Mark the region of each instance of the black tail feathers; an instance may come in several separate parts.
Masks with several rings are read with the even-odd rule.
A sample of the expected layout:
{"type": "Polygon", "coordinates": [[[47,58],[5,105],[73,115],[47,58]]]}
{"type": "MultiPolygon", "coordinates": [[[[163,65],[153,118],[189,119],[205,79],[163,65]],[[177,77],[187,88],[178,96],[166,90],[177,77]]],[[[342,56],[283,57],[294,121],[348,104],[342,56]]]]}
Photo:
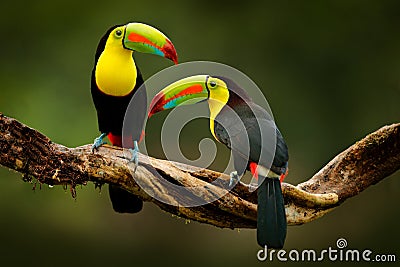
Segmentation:
{"type": "Polygon", "coordinates": [[[114,211],[118,212],[119,213],[136,213],[142,210],[143,205],[143,201],[141,199],[134,195],[124,190],[119,187],[113,185],[109,185],[109,192],[110,200],[111,200],[114,211]]]}
{"type": "Polygon", "coordinates": [[[286,236],[287,226],[286,218],[283,195],[282,194],[280,182],[278,178],[268,178],[267,176],[257,190],[258,200],[257,227],[257,241],[260,246],[264,247],[280,249],[284,246],[286,236]]]}

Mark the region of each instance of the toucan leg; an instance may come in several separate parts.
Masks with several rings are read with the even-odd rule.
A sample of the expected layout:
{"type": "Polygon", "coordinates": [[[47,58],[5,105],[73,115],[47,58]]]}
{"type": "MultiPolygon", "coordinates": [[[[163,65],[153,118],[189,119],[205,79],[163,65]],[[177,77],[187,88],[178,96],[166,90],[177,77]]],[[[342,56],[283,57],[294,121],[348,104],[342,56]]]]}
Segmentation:
{"type": "Polygon", "coordinates": [[[103,140],[107,135],[107,133],[102,133],[100,136],[94,139],[94,143],[92,145],[92,152],[95,152],[93,151],[98,150],[98,148],[104,144],[105,144],[107,143],[103,140]]]}
{"type": "Polygon", "coordinates": [[[134,147],[133,149],[131,148],[128,150],[130,151],[132,156],[130,160],[130,162],[134,162],[135,166],[134,172],[136,172],[137,167],[139,163],[139,153],[140,151],[138,147],[138,143],[135,139],[134,143],[134,147]]]}

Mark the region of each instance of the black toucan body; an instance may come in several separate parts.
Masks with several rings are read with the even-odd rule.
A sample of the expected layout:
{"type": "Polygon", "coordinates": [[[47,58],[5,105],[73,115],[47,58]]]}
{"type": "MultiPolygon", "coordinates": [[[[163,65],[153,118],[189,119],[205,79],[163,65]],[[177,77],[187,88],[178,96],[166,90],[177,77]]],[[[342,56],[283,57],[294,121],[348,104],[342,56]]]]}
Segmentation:
{"type": "MultiPolygon", "coordinates": [[[[107,136],[112,144],[116,146],[122,147],[123,143],[126,148],[134,148],[133,144],[141,138],[143,126],[147,111],[147,96],[144,86],[138,90],[143,84],[143,78],[138,68],[135,63],[133,56],[134,51],[154,54],[162,56],[172,60],[177,64],[177,55],[174,47],[170,40],[162,33],[153,27],[140,23],[129,23],[125,25],[117,25],[110,28],[101,39],[98,45],[95,56],[95,64],[92,71],[91,86],[91,92],[93,101],[97,112],[98,126],[101,133],[100,137],[96,138],[93,147],[93,151],[103,144],[103,138],[107,136]],[[130,125],[135,125],[129,132],[128,141],[122,140],[122,131],[125,114],[129,104],[132,99],[135,95],[135,104],[138,103],[130,112],[134,112],[134,116],[129,116],[135,121],[130,121],[130,125]]],[[[134,213],[139,212],[142,208],[143,204],[142,200],[117,186],[109,185],[109,194],[114,210],[121,213],[134,213]]]]}
{"type": "Polygon", "coordinates": [[[258,181],[258,190],[257,241],[260,246],[271,248],[282,248],[285,240],[287,227],[284,203],[281,188],[281,182],[287,173],[288,165],[288,148],[274,121],[268,112],[253,102],[246,92],[230,79],[225,77],[202,75],[197,75],[182,79],[166,87],[154,97],[150,109],[149,117],[160,111],[182,105],[195,103],[207,100],[210,112],[210,129],[215,139],[224,144],[232,151],[236,173],[232,173],[230,177],[241,176],[247,170],[251,171],[253,175],[258,181]]]}

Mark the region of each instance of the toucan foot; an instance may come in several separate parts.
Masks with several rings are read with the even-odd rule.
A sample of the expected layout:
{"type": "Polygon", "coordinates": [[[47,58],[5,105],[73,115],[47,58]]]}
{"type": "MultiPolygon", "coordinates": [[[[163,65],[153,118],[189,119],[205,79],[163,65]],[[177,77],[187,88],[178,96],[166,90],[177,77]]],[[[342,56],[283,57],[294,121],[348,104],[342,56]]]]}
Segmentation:
{"type": "Polygon", "coordinates": [[[106,142],[102,140],[108,135],[106,133],[102,133],[100,136],[94,139],[94,142],[92,146],[92,152],[93,154],[95,150],[99,150],[97,149],[104,144],[106,144],[106,142]]]}
{"type": "Polygon", "coordinates": [[[139,163],[139,153],[140,151],[138,147],[138,143],[135,139],[134,143],[134,147],[133,149],[131,148],[128,150],[131,152],[131,156],[132,155],[130,160],[129,161],[134,163],[135,165],[134,174],[136,171],[137,167],[139,163]]]}
{"type": "Polygon", "coordinates": [[[239,181],[240,177],[238,175],[237,171],[234,171],[230,173],[230,176],[229,187],[232,187],[233,185],[237,185],[235,184],[239,181]]]}
{"type": "Polygon", "coordinates": [[[254,183],[251,183],[247,186],[249,187],[249,191],[251,192],[255,191],[258,187],[258,184],[254,183]]]}

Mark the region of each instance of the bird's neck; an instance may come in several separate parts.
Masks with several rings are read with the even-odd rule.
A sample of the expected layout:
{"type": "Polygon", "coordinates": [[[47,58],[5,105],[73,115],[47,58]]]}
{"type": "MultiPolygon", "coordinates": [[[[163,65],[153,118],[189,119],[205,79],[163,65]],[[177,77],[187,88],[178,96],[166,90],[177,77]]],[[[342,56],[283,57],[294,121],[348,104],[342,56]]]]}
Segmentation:
{"type": "Polygon", "coordinates": [[[107,46],[100,56],[97,62],[95,71],[96,83],[100,91],[108,95],[117,96],[124,96],[129,94],[134,88],[136,84],[137,72],[136,66],[132,56],[132,51],[119,47],[113,47],[107,48],[107,46]]]}

